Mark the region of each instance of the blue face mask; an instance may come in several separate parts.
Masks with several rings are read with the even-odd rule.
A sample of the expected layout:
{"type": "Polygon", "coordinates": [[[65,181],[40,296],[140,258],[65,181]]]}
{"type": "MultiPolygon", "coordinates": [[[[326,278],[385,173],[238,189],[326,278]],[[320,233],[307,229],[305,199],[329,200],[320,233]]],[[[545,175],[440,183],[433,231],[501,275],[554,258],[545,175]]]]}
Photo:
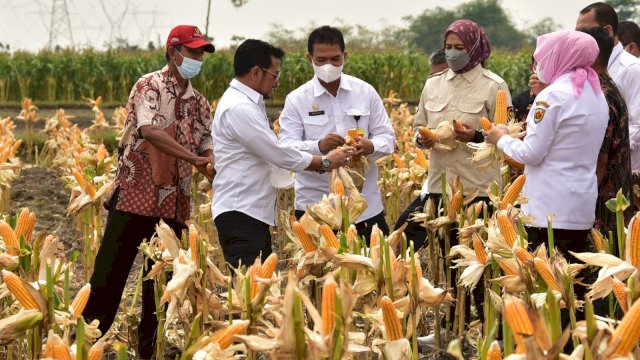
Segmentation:
{"type": "Polygon", "coordinates": [[[174,62],[181,76],[186,79],[190,79],[198,75],[201,69],[202,61],[198,61],[184,56],[178,51],[176,52],[183,58],[182,65],[178,65],[174,62]]]}

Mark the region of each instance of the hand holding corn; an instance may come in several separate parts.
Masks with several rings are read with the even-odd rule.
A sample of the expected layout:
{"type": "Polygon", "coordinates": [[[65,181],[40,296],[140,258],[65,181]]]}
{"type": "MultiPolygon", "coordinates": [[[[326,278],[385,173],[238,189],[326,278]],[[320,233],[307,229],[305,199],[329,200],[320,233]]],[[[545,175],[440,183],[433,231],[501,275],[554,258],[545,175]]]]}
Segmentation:
{"type": "Polygon", "coordinates": [[[332,134],[327,135],[322,139],[318,141],[318,145],[319,149],[322,154],[327,154],[332,150],[336,148],[345,144],[345,139],[341,136],[337,134],[332,134]]]}
{"type": "Polygon", "coordinates": [[[463,122],[455,120],[453,120],[455,136],[455,140],[462,142],[469,142],[473,140],[475,136],[475,129],[463,122]]]}
{"type": "Polygon", "coordinates": [[[488,143],[496,145],[500,138],[504,135],[510,134],[508,128],[504,125],[497,125],[492,127],[487,131],[483,131],[483,133],[485,137],[485,141],[488,143]]]}
{"type": "Polygon", "coordinates": [[[356,149],[351,146],[344,146],[331,151],[325,156],[330,160],[331,164],[329,169],[332,170],[338,168],[347,164],[356,153],[356,149]]]}

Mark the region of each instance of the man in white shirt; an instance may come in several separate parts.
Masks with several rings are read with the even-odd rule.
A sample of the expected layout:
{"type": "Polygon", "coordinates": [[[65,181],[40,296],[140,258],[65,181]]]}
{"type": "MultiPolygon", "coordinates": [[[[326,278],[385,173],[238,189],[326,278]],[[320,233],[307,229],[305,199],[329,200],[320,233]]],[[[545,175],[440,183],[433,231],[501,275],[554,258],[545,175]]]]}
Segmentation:
{"type": "Polygon", "coordinates": [[[623,45],[624,50],[636,57],[640,57],[640,28],[635,22],[631,21],[621,21],[618,25],[618,40],[623,45]]]}
{"type": "Polygon", "coordinates": [[[612,78],[619,89],[627,105],[629,118],[629,126],[632,170],[640,170],[640,60],[624,50],[623,46],[618,39],[618,18],[614,9],[609,5],[601,2],[597,2],[590,5],[581,10],[580,15],[577,21],[576,29],[596,27],[604,27],[614,39],[614,48],[610,57],[608,65],[608,70],[612,78]]]}
{"type": "MultiPolygon", "coordinates": [[[[343,37],[339,29],[328,26],[323,26],[314,30],[309,36],[307,60],[313,66],[315,75],[312,79],[289,94],[279,120],[281,128],[280,141],[307,153],[318,155],[324,154],[345,143],[344,137],[349,129],[357,128],[364,137],[357,139],[355,157],[367,157],[369,165],[362,191],[367,201],[367,208],[360,218],[355,221],[359,234],[368,240],[372,227],[375,223],[386,234],[390,233],[385,219],[380,191],[377,185],[378,170],[374,160],[394,152],[395,140],[394,131],[384,108],[381,98],[372,86],[361,80],[342,73],[343,64],[347,55],[343,37]]],[[[303,173],[297,176],[295,186],[296,191],[295,202],[296,216],[300,218],[307,206],[319,202],[323,195],[329,193],[329,174],[303,173]]]]}
{"type": "Polygon", "coordinates": [[[214,196],[212,202],[212,213],[226,262],[235,268],[241,264],[252,264],[257,256],[261,255],[263,260],[271,253],[271,235],[268,226],[275,225],[276,209],[276,192],[271,180],[271,167],[275,166],[293,171],[328,171],[341,166],[349,161],[353,151],[349,148],[333,151],[321,156],[313,155],[279,143],[270,126],[265,109],[264,99],[270,98],[279,81],[281,60],[284,55],[283,51],[263,41],[250,39],[243,42],[237,49],[234,56],[235,77],[219,102],[214,115],[212,134],[213,138],[216,176],[213,182],[214,196]]]}

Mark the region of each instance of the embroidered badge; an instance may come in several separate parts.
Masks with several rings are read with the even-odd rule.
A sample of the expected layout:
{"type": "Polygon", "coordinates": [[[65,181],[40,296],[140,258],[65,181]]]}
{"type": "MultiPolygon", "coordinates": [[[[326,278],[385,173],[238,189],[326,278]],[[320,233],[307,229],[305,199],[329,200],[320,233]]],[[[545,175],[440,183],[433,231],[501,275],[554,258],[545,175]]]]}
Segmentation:
{"type": "Polygon", "coordinates": [[[320,108],[319,104],[313,104],[312,107],[313,110],[316,111],[320,109],[320,108]]]}
{"type": "Polygon", "coordinates": [[[538,106],[545,107],[543,108],[548,108],[551,106],[545,101],[536,101],[535,105],[538,106]]]}
{"type": "Polygon", "coordinates": [[[540,108],[536,108],[534,114],[534,123],[537,124],[542,121],[545,114],[546,109],[540,108]]]}

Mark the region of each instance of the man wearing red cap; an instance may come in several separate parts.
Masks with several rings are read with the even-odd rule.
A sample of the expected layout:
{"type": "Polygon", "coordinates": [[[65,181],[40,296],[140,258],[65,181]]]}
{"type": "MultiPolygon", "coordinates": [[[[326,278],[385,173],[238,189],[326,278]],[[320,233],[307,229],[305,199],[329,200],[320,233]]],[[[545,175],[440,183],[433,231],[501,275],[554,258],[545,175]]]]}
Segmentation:
{"type": "MultiPolygon", "coordinates": [[[[197,27],[189,25],[181,25],[172,29],[166,43],[167,66],[160,70],[143,76],[134,84],[127,106],[128,115],[118,149],[119,153],[116,177],[112,193],[108,201],[109,212],[103,238],[96,259],[94,271],[91,278],[91,294],[84,313],[87,322],[96,319],[100,321],[99,329],[104,334],[112,325],[128,275],[142,240],[151,238],[159,221],[163,220],[180,236],[190,215],[191,174],[193,165],[211,181],[214,175],[210,169],[213,164],[210,108],[206,99],[192,87],[190,79],[199,73],[204,52],[215,52],[214,46],[206,41],[197,27]]],[[[138,329],[138,358],[153,358],[157,324],[153,280],[147,280],[142,283],[142,312],[138,329]]],[[[144,275],[151,267],[147,264],[144,275]]]]}

